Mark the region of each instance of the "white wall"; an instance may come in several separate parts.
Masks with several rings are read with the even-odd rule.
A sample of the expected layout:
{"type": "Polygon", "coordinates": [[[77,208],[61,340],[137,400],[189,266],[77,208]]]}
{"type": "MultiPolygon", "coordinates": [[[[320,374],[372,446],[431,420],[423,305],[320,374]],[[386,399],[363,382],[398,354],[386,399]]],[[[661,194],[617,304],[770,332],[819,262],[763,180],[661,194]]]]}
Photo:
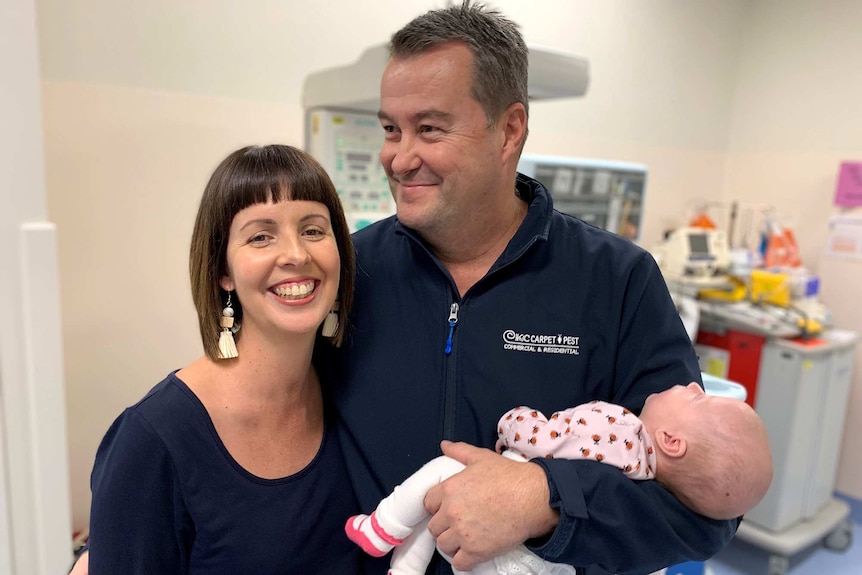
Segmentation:
{"type": "MultiPolygon", "coordinates": [[[[348,0],[295,3],[254,0],[216,4],[200,0],[135,3],[110,0],[37,0],[41,38],[50,215],[59,224],[74,524],[79,528],[86,524],[89,500],[88,477],[97,443],[112,419],[169,371],[201,353],[186,278],[187,244],[196,204],[210,170],[230,150],[248,143],[302,143],[301,83],[307,73],[351,62],[369,45],[381,43],[408,19],[444,1],[378,0],[372,9],[348,0]]],[[[642,243],[651,247],[665,229],[683,223],[698,200],[754,199],[772,171],[782,172],[780,183],[765,199],[800,221],[806,213],[822,219],[830,210],[830,190],[839,156],[860,156],[838,122],[820,123],[860,98],[857,80],[823,72],[858,67],[859,39],[850,25],[857,13],[852,0],[828,0],[810,8],[805,1],[733,0],[604,0],[500,0],[489,2],[521,24],[526,41],[588,56],[593,80],[586,99],[536,103],[531,109],[531,131],[527,152],[644,162],[650,169],[642,243]],[[830,57],[828,67],[801,58],[814,49],[830,57]],[[807,84],[810,70],[828,82],[807,84]],[[786,129],[804,116],[806,130],[786,129]],[[798,30],[807,17],[817,23],[810,29],[798,30]]],[[[815,263],[826,233],[816,221],[799,232],[805,258],[815,263]]]]}
{"type": "Polygon", "coordinates": [[[0,301],[2,305],[0,336],[0,573],[14,575],[53,575],[66,572],[72,560],[63,374],[55,227],[45,220],[46,208],[40,86],[34,0],[10,0],[0,3],[0,70],[4,71],[0,93],[0,246],[0,301]]]}
{"type": "MultiPolygon", "coordinates": [[[[862,283],[862,261],[826,256],[821,259],[818,272],[823,280],[822,297],[836,316],[836,327],[862,333],[862,308],[859,304],[859,287],[862,283]]],[[[847,415],[839,458],[841,462],[836,480],[836,488],[847,495],[862,500],[862,457],[857,440],[862,434],[862,343],[857,343],[854,357],[853,382],[847,405],[847,415]]],[[[856,215],[862,217],[862,209],[856,215]]]]}

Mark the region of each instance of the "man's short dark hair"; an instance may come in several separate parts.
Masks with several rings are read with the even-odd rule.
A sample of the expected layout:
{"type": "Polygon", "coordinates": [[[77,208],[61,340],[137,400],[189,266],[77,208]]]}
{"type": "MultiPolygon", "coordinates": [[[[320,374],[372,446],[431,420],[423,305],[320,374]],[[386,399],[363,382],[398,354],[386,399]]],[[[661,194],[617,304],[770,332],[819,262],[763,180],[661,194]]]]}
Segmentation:
{"type": "Polygon", "coordinates": [[[521,102],[528,112],[528,50],[516,23],[506,18],[498,11],[486,9],[483,5],[464,0],[461,4],[428,12],[415,18],[392,36],[390,46],[390,55],[394,58],[403,58],[418,55],[440,45],[451,42],[462,42],[468,46],[473,55],[474,68],[473,72],[472,95],[481,105],[492,127],[511,103],[521,102]]]}

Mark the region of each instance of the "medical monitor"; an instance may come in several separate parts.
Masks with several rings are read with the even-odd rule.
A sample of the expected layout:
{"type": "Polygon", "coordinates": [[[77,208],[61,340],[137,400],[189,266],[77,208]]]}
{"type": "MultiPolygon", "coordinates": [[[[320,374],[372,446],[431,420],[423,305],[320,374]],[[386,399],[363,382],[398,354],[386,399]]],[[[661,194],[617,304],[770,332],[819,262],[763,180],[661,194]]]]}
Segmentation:
{"type": "Polygon", "coordinates": [[[654,250],[654,254],[665,277],[672,279],[704,279],[727,273],[729,265],[729,247],[725,233],[719,230],[689,227],[683,227],[672,231],[662,243],[654,250]]]}
{"type": "Polygon", "coordinates": [[[691,259],[699,260],[704,259],[709,259],[710,255],[708,239],[707,233],[695,233],[688,233],[689,253],[691,259]]]}

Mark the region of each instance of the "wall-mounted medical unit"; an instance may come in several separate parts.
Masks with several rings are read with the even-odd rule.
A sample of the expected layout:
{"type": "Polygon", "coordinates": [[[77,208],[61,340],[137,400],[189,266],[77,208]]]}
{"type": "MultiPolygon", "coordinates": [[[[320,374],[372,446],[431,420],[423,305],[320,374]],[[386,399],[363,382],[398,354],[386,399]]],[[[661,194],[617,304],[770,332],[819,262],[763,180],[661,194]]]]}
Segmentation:
{"type": "Polygon", "coordinates": [[[518,171],[543,183],[550,192],[554,202],[554,207],[561,212],[573,215],[586,222],[634,240],[639,239],[648,169],[644,164],[581,158],[534,155],[525,155],[519,160],[518,171]]]}

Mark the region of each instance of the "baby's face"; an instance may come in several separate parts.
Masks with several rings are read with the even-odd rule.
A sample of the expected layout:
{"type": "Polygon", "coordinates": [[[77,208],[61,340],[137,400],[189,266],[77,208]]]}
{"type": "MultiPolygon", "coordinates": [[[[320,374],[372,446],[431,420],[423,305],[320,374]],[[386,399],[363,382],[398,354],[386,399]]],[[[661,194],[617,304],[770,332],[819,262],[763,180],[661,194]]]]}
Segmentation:
{"type": "Polygon", "coordinates": [[[693,382],[687,385],[678,385],[659,393],[652,394],[647,398],[641,414],[641,419],[650,419],[657,422],[662,421],[666,422],[681,419],[687,415],[695,415],[702,413],[736,409],[745,403],[736,399],[710,395],[706,394],[699,384],[693,382]]]}

